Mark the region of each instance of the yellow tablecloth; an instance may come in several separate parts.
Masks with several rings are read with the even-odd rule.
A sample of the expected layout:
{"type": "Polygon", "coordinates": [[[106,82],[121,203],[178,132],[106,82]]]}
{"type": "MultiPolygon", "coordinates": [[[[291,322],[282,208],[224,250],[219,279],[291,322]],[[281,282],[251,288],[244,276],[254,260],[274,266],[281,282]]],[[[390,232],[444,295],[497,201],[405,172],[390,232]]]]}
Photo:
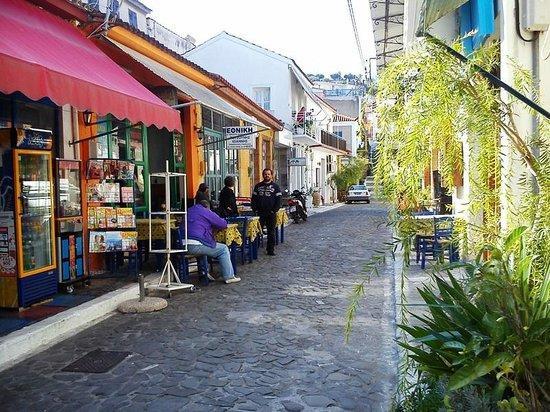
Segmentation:
{"type": "Polygon", "coordinates": [[[234,243],[238,245],[242,245],[242,238],[240,233],[238,229],[238,224],[234,223],[230,223],[227,228],[216,232],[215,237],[216,241],[222,243],[227,244],[225,245],[230,246],[234,243]]]}
{"type": "Polygon", "coordinates": [[[262,227],[260,222],[259,217],[255,216],[257,217],[252,217],[248,218],[247,234],[247,238],[248,236],[252,242],[253,241],[257,238],[257,236],[262,234],[262,227]]]}
{"type": "Polygon", "coordinates": [[[276,214],[276,227],[279,227],[286,224],[289,220],[288,216],[285,210],[283,209],[279,209],[276,214]]]}
{"type": "MultiPolygon", "coordinates": [[[[152,219],[151,224],[151,239],[156,240],[166,240],[166,225],[164,219],[152,219]]],[[[138,234],[138,240],[149,240],[149,219],[145,218],[146,219],[136,219],[136,226],[138,234]]],[[[176,221],[174,218],[171,222],[171,229],[176,229],[176,221]]]]}

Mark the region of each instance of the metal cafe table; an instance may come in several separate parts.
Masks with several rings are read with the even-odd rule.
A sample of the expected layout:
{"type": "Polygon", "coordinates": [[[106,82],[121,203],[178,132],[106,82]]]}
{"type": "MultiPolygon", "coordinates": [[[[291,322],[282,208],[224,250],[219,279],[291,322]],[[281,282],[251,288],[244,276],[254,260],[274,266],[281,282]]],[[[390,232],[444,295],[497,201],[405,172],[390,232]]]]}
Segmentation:
{"type": "Polygon", "coordinates": [[[215,240],[220,243],[226,244],[230,248],[231,260],[235,275],[237,274],[236,257],[236,250],[237,246],[241,246],[243,242],[241,235],[238,229],[238,224],[230,223],[227,228],[215,232],[215,240]]]}
{"type": "Polygon", "coordinates": [[[246,235],[249,239],[252,246],[252,258],[257,260],[258,256],[258,251],[260,240],[262,239],[263,233],[262,227],[258,216],[248,216],[247,234],[246,235]]]}
{"type": "Polygon", "coordinates": [[[282,208],[277,211],[276,215],[276,219],[275,226],[276,232],[275,243],[278,244],[279,242],[279,229],[280,231],[280,242],[284,244],[284,226],[288,223],[289,219],[285,209],[282,208]]]}
{"type": "MultiPolygon", "coordinates": [[[[138,235],[138,260],[140,267],[144,261],[147,261],[149,256],[148,244],[149,236],[149,219],[145,218],[136,219],[136,228],[138,235]]],[[[166,239],[166,224],[164,219],[151,219],[151,239],[155,242],[160,242],[164,243],[166,239]]],[[[170,230],[177,229],[177,223],[175,219],[172,219],[170,223],[170,230]]],[[[159,266],[162,257],[160,254],[156,254],[157,258],[157,266],[159,266]]]]}

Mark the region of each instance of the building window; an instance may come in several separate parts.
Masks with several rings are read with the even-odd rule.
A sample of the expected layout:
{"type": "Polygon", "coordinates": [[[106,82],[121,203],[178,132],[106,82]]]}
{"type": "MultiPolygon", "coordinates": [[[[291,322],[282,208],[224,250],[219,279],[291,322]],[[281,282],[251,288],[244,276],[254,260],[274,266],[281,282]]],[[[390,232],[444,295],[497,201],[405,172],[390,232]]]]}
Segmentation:
{"type": "Polygon", "coordinates": [[[266,110],[270,110],[271,109],[270,100],[270,87],[257,87],[253,88],[253,93],[255,102],[261,107],[266,110]]]}
{"type": "Polygon", "coordinates": [[[336,129],[333,133],[341,138],[343,137],[343,131],[341,130],[336,131],[336,129]]]}
{"type": "Polygon", "coordinates": [[[137,15],[137,13],[130,9],[128,9],[129,24],[134,27],[137,28],[138,28],[137,15]]]}
{"type": "Polygon", "coordinates": [[[327,169],[327,173],[332,173],[333,171],[333,160],[332,155],[327,155],[326,162],[327,169]]]}

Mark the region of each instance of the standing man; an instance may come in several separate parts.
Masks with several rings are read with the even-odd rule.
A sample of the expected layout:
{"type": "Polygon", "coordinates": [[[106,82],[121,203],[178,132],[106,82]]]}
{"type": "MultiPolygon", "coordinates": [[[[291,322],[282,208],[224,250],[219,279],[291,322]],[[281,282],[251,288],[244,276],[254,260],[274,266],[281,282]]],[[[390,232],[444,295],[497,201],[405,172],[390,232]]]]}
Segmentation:
{"type": "Polygon", "coordinates": [[[253,192],[251,201],[253,210],[260,218],[261,225],[267,227],[267,254],[274,257],[276,212],[280,209],[282,194],[278,185],[273,180],[273,173],[271,169],[266,168],[262,172],[263,181],[255,185],[253,192]]]}

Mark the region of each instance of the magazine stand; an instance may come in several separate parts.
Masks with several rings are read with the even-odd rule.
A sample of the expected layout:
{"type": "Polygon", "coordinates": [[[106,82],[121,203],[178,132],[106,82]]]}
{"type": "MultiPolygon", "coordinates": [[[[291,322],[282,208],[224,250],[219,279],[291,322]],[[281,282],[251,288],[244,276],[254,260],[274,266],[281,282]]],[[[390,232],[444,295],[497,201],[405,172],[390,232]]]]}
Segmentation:
{"type": "Polygon", "coordinates": [[[169,172],[169,164],[166,160],[166,172],[152,173],[149,176],[149,187],[152,187],[151,177],[163,178],[165,185],[165,200],[166,210],[159,212],[151,212],[151,194],[149,191],[149,249],[150,253],[161,253],[166,255],[166,261],[161,275],[157,284],[148,286],[149,289],[168,291],[169,298],[174,290],[188,289],[191,291],[195,291],[195,286],[191,284],[182,283],[179,278],[176,270],[171,260],[171,255],[174,254],[187,252],[187,201],[186,178],[186,174],[173,172],[169,172]],[[183,178],[184,185],[183,192],[183,199],[185,199],[183,207],[183,211],[171,211],[170,186],[170,178],[183,178]],[[152,228],[152,218],[155,216],[164,216],[166,230],[165,237],[165,249],[153,249],[153,244],[151,236],[152,228]],[[172,249],[171,225],[172,217],[178,215],[183,216],[184,224],[184,243],[181,249],[172,249]]]}
{"type": "MultiPolygon", "coordinates": [[[[134,170],[135,166],[133,161],[107,158],[94,158],[88,160],[86,170],[86,194],[88,201],[87,219],[88,223],[88,248],[90,254],[112,254],[105,259],[106,272],[113,276],[119,276],[119,256],[128,253],[128,273],[133,270],[137,277],[137,237],[135,217],[134,170]]],[[[90,277],[111,277],[109,276],[96,276],[100,273],[92,273],[90,266],[90,259],[88,259],[88,270],[90,277]]]]}

